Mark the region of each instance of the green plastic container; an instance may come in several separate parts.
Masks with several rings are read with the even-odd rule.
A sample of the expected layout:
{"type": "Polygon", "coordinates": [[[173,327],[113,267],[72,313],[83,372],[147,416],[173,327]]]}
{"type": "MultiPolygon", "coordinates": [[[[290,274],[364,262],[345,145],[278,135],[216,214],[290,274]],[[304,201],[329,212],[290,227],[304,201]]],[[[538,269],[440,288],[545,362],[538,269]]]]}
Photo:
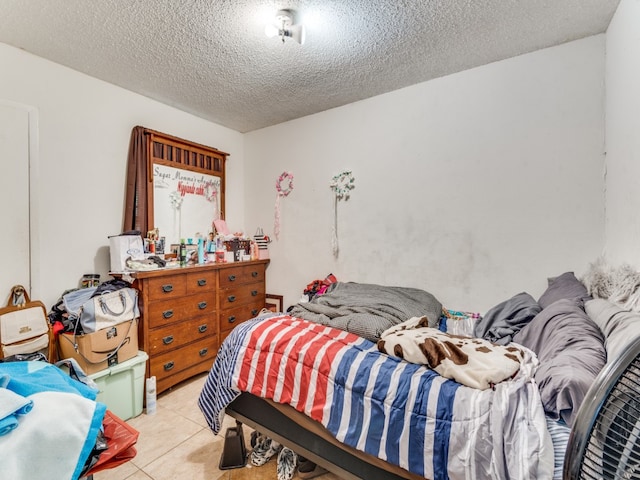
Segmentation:
{"type": "Polygon", "coordinates": [[[124,421],[142,414],[143,407],[144,385],[146,366],[148,355],[143,351],[139,351],[136,357],[88,376],[99,386],[99,393],[96,400],[107,405],[108,409],[124,421]]]}

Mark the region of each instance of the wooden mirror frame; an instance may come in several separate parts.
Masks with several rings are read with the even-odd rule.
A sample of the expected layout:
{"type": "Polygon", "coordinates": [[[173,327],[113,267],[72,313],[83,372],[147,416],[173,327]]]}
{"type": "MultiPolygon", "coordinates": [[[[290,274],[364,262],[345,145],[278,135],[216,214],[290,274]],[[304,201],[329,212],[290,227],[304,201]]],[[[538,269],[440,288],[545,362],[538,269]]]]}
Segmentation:
{"type": "Polygon", "coordinates": [[[225,170],[226,160],[229,154],[214,148],[142,127],[136,126],[132,131],[128,162],[125,207],[123,227],[123,231],[138,230],[144,238],[154,227],[154,206],[153,167],[156,163],[172,167],[219,177],[221,183],[219,197],[220,218],[225,219],[225,170]]]}

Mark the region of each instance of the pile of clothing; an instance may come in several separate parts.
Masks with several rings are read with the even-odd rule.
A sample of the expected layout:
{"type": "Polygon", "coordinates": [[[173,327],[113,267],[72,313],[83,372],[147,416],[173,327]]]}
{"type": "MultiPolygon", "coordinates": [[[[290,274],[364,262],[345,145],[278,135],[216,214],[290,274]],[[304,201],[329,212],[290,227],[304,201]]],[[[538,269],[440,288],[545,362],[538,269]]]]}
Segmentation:
{"type": "Polygon", "coordinates": [[[2,478],[38,480],[50,479],[53,467],[58,478],[79,479],[87,470],[87,462],[91,460],[98,438],[106,411],[106,405],[95,401],[98,390],[73,379],[56,366],[39,361],[0,362],[0,449],[2,461],[2,478]]]}
{"type": "Polygon", "coordinates": [[[48,313],[49,322],[52,326],[52,330],[55,335],[65,332],[75,332],[78,334],[82,333],[82,328],[78,320],[78,313],[84,302],[90,299],[105,293],[116,291],[121,289],[131,287],[129,283],[120,279],[114,279],[102,283],[95,287],[69,289],[63,292],[60,298],[48,313]],[[78,293],[85,293],[85,295],[78,295],[78,293]],[[68,295],[75,293],[75,295],[68,295]]]}
{"type": "Polygon", "coordinates": [[[307,302],[312,300],[316,297],[324,294],[327,290],[330,285],[337,282],[337,278],[332,274],[330,273],[322,280],[318,279],[314,280],[307,285],[303,292],[303,297],[299,300],[302,302],[307,302]]]}

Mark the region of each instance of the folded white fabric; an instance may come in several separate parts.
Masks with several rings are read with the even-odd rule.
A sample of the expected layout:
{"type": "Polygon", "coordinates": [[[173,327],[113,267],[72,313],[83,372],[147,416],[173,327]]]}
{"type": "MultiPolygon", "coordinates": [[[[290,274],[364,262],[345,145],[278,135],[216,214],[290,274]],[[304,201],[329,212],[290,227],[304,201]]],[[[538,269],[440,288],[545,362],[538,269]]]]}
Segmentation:
{"type": "Polygon", "coordinates": [[[106,405],[95,401],[97,392],[85,385],[72,379],[60,369],[49,363],[38,361],[0,363],[0,386],[34,402],[29,414],[18,417],[18,427],[8,435],[0,436],[1,479],[22,480],[48,480],[55,478],[75,480],[79,478],[86,461],[94,447],[106,410],[106,405]],[[56,469],[53,475],[52,465],[56,469]]]}
{"type": "Polygon", "coordinates": [[[24,415],[31,411],[33,405],[33,401],[3,387],[0,387],[0,436],[5,435],[17,428],[19,424],[17,417],[17,415],[24,415]]]}
{"type": "Polygon", "coordinates": [[[378,348],[381,352],[401,358],[408,362],[425,365],[444,377],[473,388],[484,390],[512,377],[517,373],[524,358],[523,347],[513,343],[505,346],[495,344],[480,338],[472,338],[448,334],[428,326],[428,319],[424,317],[414,317],[384,331],[378,343],[378,348]]]}
{"type": "Polygon", "coordinates": [[[0,436],[0,449],[2,460],[2,471],[0,478],[15,480],[49,480],[53,478],[66,479],[79,479],[78,466],[82,466],[87,458],[80,459],[78,454],[85,446],[91,449],[95,443],[95,436],[87,434],[94,426],[91,422],[98,404],[79,395],[61,392],[43,392],[29,396],[34,402],[33,411],[21,418],[19,427],[9,435],[0,436]],[[51,472],[55,465],[55,475],[51,472]]]}

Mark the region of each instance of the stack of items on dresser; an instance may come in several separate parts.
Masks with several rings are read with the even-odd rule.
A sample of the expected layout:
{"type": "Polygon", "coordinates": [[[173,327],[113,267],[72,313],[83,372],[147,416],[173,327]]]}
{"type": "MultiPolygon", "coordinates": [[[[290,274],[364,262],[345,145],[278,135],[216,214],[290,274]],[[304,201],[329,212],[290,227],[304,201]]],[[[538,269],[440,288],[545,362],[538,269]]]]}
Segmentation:
{"type": "Polygon", "coordinates": [[[137,291],[126,282],[121,280],[110,280],[99,285],[66,291],[48,315],[59,348],[58,355],[61,359],[74,357],[85,373],[91,374],[124,362],[138,355],[138,330],[137,323],[140,315],[137,291]]]}
{"type": "Polygon", "coordinates": [[[110,268],[112,273],[125,273],[129,271],[136,271],[155,270],[166,266],[166,262],[163,255],[165,242],[164,237],[159,237],[158,228],[147,233],[147,238],[143,239],[139,231],[135,230],[130,231],[126,231],[121,234],[108,237],[110,244],[110,268]],[[161,252],[162,257],[158,256],[155,252],[161,252]]]}

